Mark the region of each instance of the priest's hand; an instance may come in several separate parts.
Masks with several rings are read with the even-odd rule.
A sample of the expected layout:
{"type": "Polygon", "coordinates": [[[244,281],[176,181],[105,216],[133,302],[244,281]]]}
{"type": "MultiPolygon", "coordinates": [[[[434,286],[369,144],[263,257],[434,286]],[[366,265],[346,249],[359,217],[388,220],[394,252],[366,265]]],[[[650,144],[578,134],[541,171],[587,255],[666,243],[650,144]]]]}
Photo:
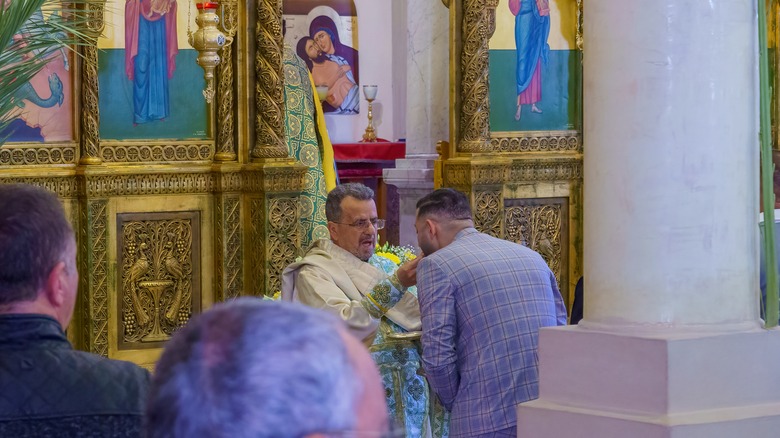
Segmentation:
{"type": "Polygon", "coordinates": [[[416,285],[416,276],[417,266],[421,258],[421,256],[415,259],[407,262],[400,266],[396,271],[396,275],[400,284],[404,287],[407,288],[411,286],[416,285]]]}

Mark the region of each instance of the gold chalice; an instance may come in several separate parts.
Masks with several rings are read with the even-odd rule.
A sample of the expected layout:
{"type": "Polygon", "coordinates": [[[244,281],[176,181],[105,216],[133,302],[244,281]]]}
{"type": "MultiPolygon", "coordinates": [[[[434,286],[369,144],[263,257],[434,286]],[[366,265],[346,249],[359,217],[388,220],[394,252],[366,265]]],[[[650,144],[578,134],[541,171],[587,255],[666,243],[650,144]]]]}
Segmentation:
{"type": "Polygon", "coordinates": [[[362,142],[376,142],[376,135],[373,123],[372,103],[375,99],[377,94],[378,89],[378,85],[364,85],[363,90],[364,96],[368,102],[368,125],[362,138],[362,142]]]}

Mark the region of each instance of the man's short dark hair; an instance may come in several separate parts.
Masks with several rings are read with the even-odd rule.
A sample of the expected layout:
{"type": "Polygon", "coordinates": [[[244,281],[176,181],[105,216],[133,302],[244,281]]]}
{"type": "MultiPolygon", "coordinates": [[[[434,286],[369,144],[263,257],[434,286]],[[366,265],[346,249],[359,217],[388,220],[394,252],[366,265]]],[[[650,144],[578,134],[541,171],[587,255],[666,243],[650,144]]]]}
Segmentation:
{"type": "Polygon", "coordinates": [[[454,220],[472,220],[471,208],[467,197],[462,192],[449,188],[443,188],[434,191],[420,199],[416,205],[418,217],[434,216],[454,220]]]}
{"type": "Polygon", "coordinates": [[[326,210],[326,217],[329,222],[338,222],[341,218],[341,203],[345,198],[349,196],[361,201],[370,200],[374,200],[374,191],[370,188],[360,183],[345,183],[337,186],[328,193],[325,210],[326,210]]]}
{"type": "Polygon", "coordinates": [[[355,405],[363,389],[342,336],[349,336],[340,320],[323,311],[292,303],[264,301],[254,298],[241,298],[221,303],[193,319],[168,342],[154,374],[147,409],[147,437],[232,436],[267,438],[288,436],[296,437],[319,432],[350,430],[355,424],[355,405]]]}
{"type": "Polygon", "coordinates": [[[73,230],[65,215],[62,205],[55,194],[42,188],[23,184],[0,185],[0,306],[25,301],[33,301],[37,296],[38,290],[44,285],[52,269],[61,261],[68,244],[74,237],[73,230]]]}

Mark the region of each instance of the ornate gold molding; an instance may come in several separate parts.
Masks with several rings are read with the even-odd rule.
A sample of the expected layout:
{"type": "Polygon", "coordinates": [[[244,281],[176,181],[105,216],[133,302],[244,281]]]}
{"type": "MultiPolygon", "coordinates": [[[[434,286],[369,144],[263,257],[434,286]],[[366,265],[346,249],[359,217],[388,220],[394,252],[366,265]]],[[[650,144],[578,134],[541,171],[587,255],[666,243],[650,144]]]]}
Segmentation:
{"type": "Polygon", "coordinates": [[[490,150],[489,93],[489,55],[488,38],[495,26],[494,13],[496,0],[463,0],[463,6],[461,67],[461,75],[460,140],[457,145],[457,151],[462,152],[483,152],[490,150]]]}
{"type": "Polygon", "coordinates": [[[204,141],[195,142],[191,141],[173,141],[162,143],[157,142],[153,143],[146,142],[142,143],[119,141],[102,141],[100,149],[100,158],[106,163],[136,163],[140,162],[151,163],[182,162],[190,162],[194,161],[209,162],[214,158],[214,142],[204,141]]]}
{"type": "Polygon", "coordinates": [[[237,157],[235,138],[235,106],[234,77],[233,42],[238,26],[238,2],[228,1],[223,3],[223,27],[227,32],[225,45],[222,47],[221,56],[222,61],[217,68],[217,123],[216,148],[217,152],[214,157],[215,161],[235,161],[237,157]]]}
{"type": "Polygon", "coordinates": [[[234,171],[230,172],[220,172],[215,175],[215,186],[214,190],[218,192],[239,192],[243,190],[246,184],[245,185],[246,174],[239,171],[234,171]]]}
{"type": "Polygon", "coordinates": [[[87,197],[99,197],[133,195],[154,195],[194,193],[208,193],[212,191],[214,186],[214,178],[212,174],[208,173],[182,172],[184,173],[167,173],[137,174],[85,175],[85,188],[87,197]]]}
{"type": "Polygon", "coordinates": [[[501,156],[489,161],[484,159],[477,160],[459,159],[451,159],[443,162],[443,185],[469,191],[471,186],[500,185],[520,182],[557,181],[582,180],[583,170],[581,156],[577,155],[552,156],[526,155],[524,156],[501,156]]]}
{"type": "Polygon", "coordinates": [[[0,177],[0,184],[6,184],[17,183],[28,184],[42,187],[57,194],[61,198],[76,198],[79,194],[79,186],[76,178],[72,175],[64,175],[62,176],[40,177],[17,177],[9,176],[0,177]]]}
{"type": "Polygon", "coordinates": [[[267,192],[271,193],[294,192],[299,192],[304,188],[306,167],[300,166],[291,167],[270,166],[265,166],[261,170],[253,171],[248,171],[246,174],[245,187],[248,192],[267,192]]]}
{"type": "Polygon", "coordinates": [[[256,77],[256,84],[255,88],[256,106],[255,126],[256,142],[251,151],[252,158],[260,159],[271,158],[286,158],[288,154],[284,138],[283,72],[282,68],[283,42],[281,27],[282,4],[281,0],[257,0],[256,55],[255,59],[256,77]]]}
{"type": "Polygon", "coordinates": [[[460,188],[469,188],[473,186],[496,185],[501,185],[507,182],[509,178],[509,169],[512,162],[509,158],[500,157],[491,160],[483,159],[479,160],[457,159],[448,160],[443,163],[444,173],[444,186],[460,188]]]}
{"type": "MultiPolygon", "coordinates": [[[[99,151],[100,142],[99,125],[99,96],[98,73],[98,47],[86,47],[83,52],[81,79],[81,158],[80,163],[85,165],[100,164],[99,151]]],[[[100,35],[104,27],[104,4],[88,6],[90,18],[87,31],[100,35]]]]}
{"type": "MultiPolygon", "coordinates": [[[[186,171],[171,173],[118,174],[114,172],[81,174],[83,181],[86,197],[97,197],[139,195],[191,194],[216,192],[287,193],[300,191],[304,186],[305,167],[292,165],[291,167],[281,166],[266,166],[257,169],[249,168],[232,172],[214,173],[207,171],[196,172],[186,171]]],[[[49,181],[45,178],[35,178],[32,180],[46,184],[54,190],[68,190],[67,185],[62,188],[58,177],[49,181]]],[[[14,181],[22,180],[19,178],[8,178],[14,181]]]]}
{"type": "Polygon", "coordinates": [[[108,234],[108,201],[104,199],[88,200],[82,207],[81,230],[79,242],[80,248],[80,291],[87,296],[82,298],[82,332],[83,344],[90,352],[107,356],[109,351],[108,340],[108,256],[107,252],[108,246],[107,238],[108,234]]]}
{"type": "Polygon", "coordinates": [[[160,342],[169,339],[173,332],[187,323],[193,313],[199,311],[200,283],[200,213],[196,211],[182,212],[123,213],[117,214],[118,264],[120,271],[117,276],[118,299],[117,307],[119,339],[118,343],[119,349],[131,349],[160,346],[160,342]]]}
{"type": "Polygon", "coordinates": [[[265,205],[263,199],[259,197],[254,197],[249,200],[249,238],[248,245],[247,270],[249,274],[248,285],[255,285],[255,287],[249,286],[246,291],[249,295],[258,296],[264,295],[269,289],[266,283],[266,241],[264,233],[266,225],[265,205]]]}
{"type": "Polygon", "coordinates": [[[0,147],[0,166],[52,165],[71,164],[76,164],[77,149],[76,145],[72,143],[38,143],[34,144],[19,144],[17,145],[7,144],[0,147]]]}
{"type": "Polygon", "coordinates": [[[490,144],[493,151],[504,152],[582,152],[582,148],[581,135],[576,131],[530,131],[526,132],[495,132],[491,134],[490,144]]]}
{"type": "Polygon", "coordinates": [[[496,27],[495,19],[496,9],[500,0],[485,0],[485,4],[487,17],[487,24],[488,26],[486,30],[487,33],[486,38],[488,40],[492,37],[495,31],[496,27]]]}
{"type": "Polygon", "coordinates": [[[583,27],[583,0],[576,0],[577,12],[577,20],[575,40],[577,49],[582,51],[584,46],[583,27]]]}
{"type": "Polygon", "coordinates": [[[242,249],[241,216],[240,199],[238,195],[231,195],[217,194],[215,201],[215,269],[216,273],[215,292],[215,301],[222,301],[238,297],[243,289],[242,249]]]}
{"type": "Polygon", "coordinates": [[[509,169],[509,174],[507,182],[530,182],[553,181],[561,181],[582,180],[583,176],[583,167],[581,158],[577,157],[552,157],[554,158],[534,159],[520,159],[514,160],[509,169]]]}

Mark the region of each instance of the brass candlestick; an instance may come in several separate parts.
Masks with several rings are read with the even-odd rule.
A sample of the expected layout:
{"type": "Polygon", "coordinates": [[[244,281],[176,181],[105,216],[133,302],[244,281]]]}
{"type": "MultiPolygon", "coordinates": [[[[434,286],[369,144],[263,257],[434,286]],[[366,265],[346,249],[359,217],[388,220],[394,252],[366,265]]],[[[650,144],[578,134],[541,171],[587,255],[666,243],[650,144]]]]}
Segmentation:
{"type": "Polygon", "coordinates": [[[190,45],[197,51],[199,55],[196,61],[204,70],[204,76],[207,86],[203,91],[204,97],[208,104],[212,102],[215,91],[213,86],[214,78],[214,71],[221,61],[218,52],[224,45],[226,41],[226,36],[220,30],[218,26],[220,19],[216,12],[218,6],[218,2],[207,2],[202,3],[197,3],[198,15],[195,20],[198,25],[198,30],[193,33],[189,33],[188,37],[190,45]]]}
{"type": "Polygon", "coordinates": [[[376,135],[375,130],[373,125],[373,121],[372,102],[375,100],[378,89],[378,85],[363,85],[363,92],[365,97],[368,102],[368,125],[362,138],[362,142],[376,142],[376,135]]]}

